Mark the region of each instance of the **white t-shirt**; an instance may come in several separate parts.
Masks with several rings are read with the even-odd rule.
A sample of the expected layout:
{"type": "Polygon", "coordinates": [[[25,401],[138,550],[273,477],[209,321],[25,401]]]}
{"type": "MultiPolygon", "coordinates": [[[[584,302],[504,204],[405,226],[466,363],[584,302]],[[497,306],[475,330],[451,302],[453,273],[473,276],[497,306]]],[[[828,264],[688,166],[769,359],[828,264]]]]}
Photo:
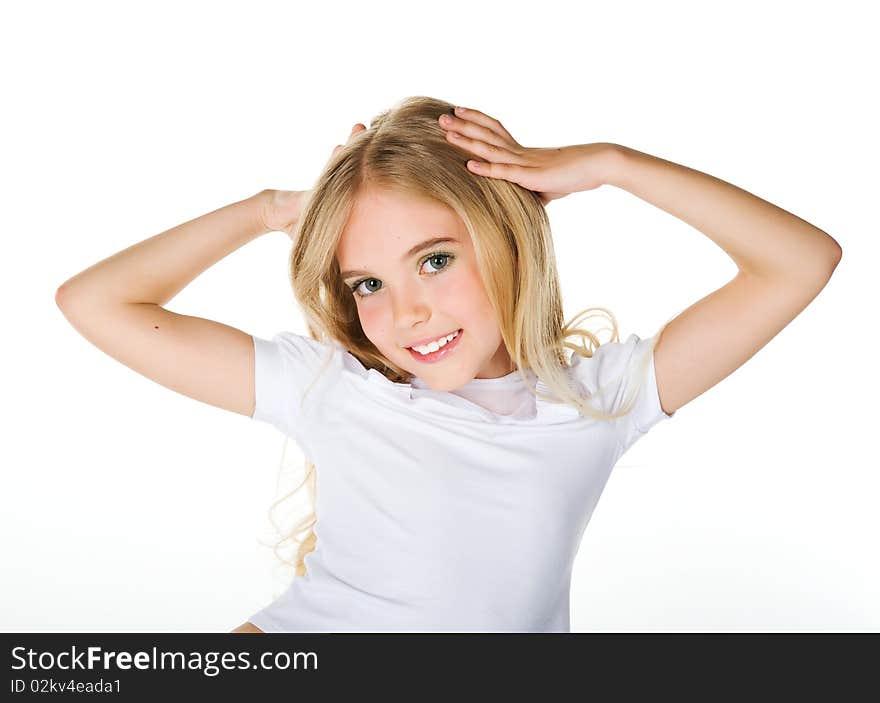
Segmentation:
{"type": "MultiPolygon", "coordinates": [[[[268,632],[570,632],[569,597],[572,565],[584,531],[612,469],[624,452],[659,421],[673,417],[661,409],[654,372],[653,349],[657,337],[601,344],[590,360],[574,354],[571,371],[595,407],[608,412],[623,407],[636,387],[639,391],[633,413],[609,422],[581,416],[573,406],[535,399],[515,372],[496,379],[475,379],[453,392],[433,391],[417,376],[411,384],[393,383],[376,370],[368,369],[340,345],[285,331],[268,340],[254,336],[256,406],[252,419],[270,423],[295,441],[316,468],[316,548],[305,557],[306,575],[297,577],[283,594],[248,620],[268,632]]],[[[528,377],[533,388],[537,377],[529,370],[528,377]]],[[[539,382],[536,389],[549,394],[549,389],[539,382]]]]}

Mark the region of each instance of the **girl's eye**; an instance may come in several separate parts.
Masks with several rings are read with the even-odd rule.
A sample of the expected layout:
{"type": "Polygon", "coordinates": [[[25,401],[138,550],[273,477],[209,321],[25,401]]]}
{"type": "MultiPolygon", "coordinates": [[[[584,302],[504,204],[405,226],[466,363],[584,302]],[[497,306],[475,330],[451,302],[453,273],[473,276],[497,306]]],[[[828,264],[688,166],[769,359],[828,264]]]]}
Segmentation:
{"type": "MultiPolygon", "coordinates": [[[[439,270],[431,271],[426,272],[430,275],[435,275],[441,272],[448,267],[448,262],[455,257],[452,254],[437,252],[430,255],[422,261],[422,266],[430,262],[432,267],[438,268],[438,264],[433,262],[440,260],[439,270]]],[[[368,288],[369,292],[362,292],[359,290],[362,284],[381,284],[381,280],[374,278],[365,278],[358,281],[350,286],[351,290],[359,297],[364,298],[372,295],[379,289],[373,288],[368,288]]]]}
{"type": "MultiPolygon", "coordinates": [[[[441,271],[446,265],[451,257],[452,256],[448,254],[444,254],[438,253],[430,256],[424,260],[423,264],[439,259],[443,262],[440,266],[441,271]]],[[[428,273],[437,273],[440,271],[430,271],[428,273]]],[[[434,265],[432,262],[432,266],[434,265]]]]}

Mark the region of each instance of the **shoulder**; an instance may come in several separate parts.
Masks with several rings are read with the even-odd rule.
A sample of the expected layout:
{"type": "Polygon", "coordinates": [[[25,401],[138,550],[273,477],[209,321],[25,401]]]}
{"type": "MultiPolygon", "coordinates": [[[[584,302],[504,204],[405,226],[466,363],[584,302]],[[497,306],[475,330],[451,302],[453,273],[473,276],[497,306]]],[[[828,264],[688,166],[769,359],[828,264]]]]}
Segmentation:
{"type": "Polygon", "coordinates": [[[255,364],[258,370],[262,369],[267,376],[283,376],[300,377],[307,373],[313,372],[332,361],[339,352],[338,345],[324,342],[290,331],[280,331],[268,339],[253,334],[255,358],[255,364]]]}
{"type": "Polygon", "coordinates": [[[279,331],[270,338],[264,338],[254,335],[255,344],[273,349],[282,355],[288,357],[313,357],[332,354],[336,345],[332,343],[323,342],[291,331],[279,331]]]}
{"type": "Polygon", "coordinates": [[[653,348],[654,338],[643,339],[635,334],[631,334],[624,342],[605,342],[595,349],[591,357],[584,357],[576,353],[572,355],[571,365],[574,375],[582,382],[591,393],[597,393],[601,388],[620,380],[630,370],[635,362],[646,360],[646,356],[653,348]]]}

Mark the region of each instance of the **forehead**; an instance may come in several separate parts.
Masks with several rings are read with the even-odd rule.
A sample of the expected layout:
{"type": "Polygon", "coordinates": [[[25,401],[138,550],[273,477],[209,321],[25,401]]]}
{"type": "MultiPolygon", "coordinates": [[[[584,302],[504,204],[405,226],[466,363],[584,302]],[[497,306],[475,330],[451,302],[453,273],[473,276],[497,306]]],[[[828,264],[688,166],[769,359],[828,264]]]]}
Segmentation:
{"type": "Polygon", "coordinates": [[[351,214],[337,245],[336,255],[341,267],[359,266],[368,262],[364,258],[377,253],[402,253],[418,242],[434,237],[451,236],[465,244],[469,243],[469,236],[463,223],[453,210],[441,203],[409,194],[374,187],[361,192],[357,198],[351,214]]]}

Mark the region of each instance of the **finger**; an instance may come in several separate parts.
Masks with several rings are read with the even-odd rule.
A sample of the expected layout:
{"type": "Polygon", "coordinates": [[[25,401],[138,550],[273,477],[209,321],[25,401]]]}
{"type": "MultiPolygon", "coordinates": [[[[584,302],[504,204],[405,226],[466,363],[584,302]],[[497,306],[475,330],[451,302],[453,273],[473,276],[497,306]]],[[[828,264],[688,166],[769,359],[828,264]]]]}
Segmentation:
{"type": "Polygon", "coordinates": [[[519,153],[510,150],[506,145],[501,146],[468,137],[453,131],[449,131],[446,135],[449,142],[458,147],[478,155],[491,162],[502,162],[523,165],[527,162],[519,153]]]}
{"type": "Polygon", "coordinates": [[[466,120],[460,119],[447,115],[442,115],[439,121],[442,127],[447,131],[447,136],[450,131],[460,135],[464,135],[468,137],[511,150],[519,146],[512,139],[508,140],[498,133],[487,127],[466,120]]]}
{"type": "Polygon", "coordinates": [[[465,120],[470,121],[497,132],[510,141],[516,143],[514,139],[505,128],[500,121],[474,109],[461,107],[455,107],[455,115],[461,120],[465,120]]]}
{"type": "Polygon", "coordinates": [[[507,163],[487,163],[474,160],[470,160],[466,163],[468,169],[480,175],[495,178],[504,179],[516,182],[516,174],[520,167],[516,165],[507,163]]]}
{"type": "Polygon", "coordinates": [[[350,133],[349,142],[351,138],[357,134],[366,130],[366,127],[360,123],[355,124],[350,133]]]}
{"type": "MultiPolygon", "coordinates": [[[[356,123],[353,127],[350,133],[349,139],[357,133],[361,132],[366,130],[366,127],[360,123],[356,123]]],[[[332,150],[332,155],[336,156],[335,155],[339,149],[343,148],[344,145],[338,145],[332,150]]]]}

